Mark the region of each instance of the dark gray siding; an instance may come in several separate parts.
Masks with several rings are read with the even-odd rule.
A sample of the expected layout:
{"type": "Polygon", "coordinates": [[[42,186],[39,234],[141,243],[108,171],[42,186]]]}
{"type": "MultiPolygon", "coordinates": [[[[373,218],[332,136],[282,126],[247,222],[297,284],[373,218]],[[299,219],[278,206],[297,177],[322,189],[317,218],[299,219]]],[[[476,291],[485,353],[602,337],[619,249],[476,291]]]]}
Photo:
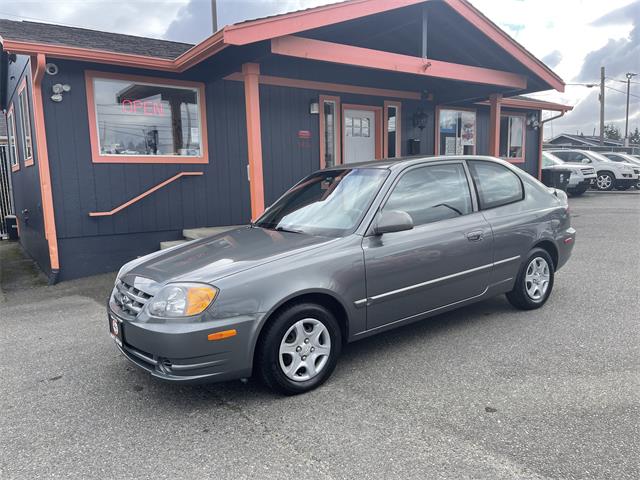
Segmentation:
{"type": "Polygon", "coordinates": [[[421,154],[433,154],[434,108],[429,102],[342,93],[266,85],[261,85],[260,90],[265,204],[269,205],[290,187],[305,176],[320,168],[319,143],[319,115],[309,113],[309,106],[312,101],[317,102],[321,94],[339,96],[342,104],[356,104],[382,107],[385,100],[396,100],[402,102],[402,155],[408,154],[408,138],[417,138],[421,140],[421,154]],[[414,127],[412,117],[421,106],[429,116],[427,127],[423,130],[414,127]],[[303,129],[311,133],[311,139],[300,139],[297,133],[303,129]]]}
{"type": "MultiPolygon", "coordinates": [[[[50,271],[50,263],[48,245],[45,236],[39,174],[38,169],[38,157],[37,146],[33,136],[34,165],[26,167],[24,163],[24,146],[22,140],[22,121],[17,90],[23,78],[27,79],[27,89],[30,106],[32,103],[32,90],[30,64],[27,56],[19,55],[15,63],[9,63],[7,91],[7,109],[13,104],[16,128],[16,142],[18,158],[20,169],[12,174],[12,183],[15,209],[20,229],[20,243],[29,256],[33,258],[39,266],[48,275],[50,271]]],[[[31,107],[31,121],[33,135],[33,112],[31,107]]]]}
{"type": "Polygon", "coordinates": [[[244,111],[244,93],[242,83],[219,80],[205,84],[209,153],[209,164],[202,165],[120,164],[94,164],[91,157],[84,69],[115,71],[111,68],[56,60],[60,70],[59,75],[45,77],[43,89],[49,92],[53,83],[68,83],[72,89],[59,104],[45,99],[45,115],[57,230],[60,241],[61,279],[73,278],[77,272],[95,273],[114,269],[113,257],[118,262],[157,250],[159,240],[178,239],[183,228],[247,223],[250,219],[250,206],[247,173],[246,129],[244,111]],[[181,178],[112,216],[102,217],[89,217],[90,211],[109,211],[180,172],[203,171],[203,176],[181,178]],[[118,251],[118,255],[104,255],[102,249],[82,249],[82,245],[102,245],[94,236],[109,238],[110,251],[118,251]],[[77,258],[77,251],[84,251],[82,259],[77,258]]]}

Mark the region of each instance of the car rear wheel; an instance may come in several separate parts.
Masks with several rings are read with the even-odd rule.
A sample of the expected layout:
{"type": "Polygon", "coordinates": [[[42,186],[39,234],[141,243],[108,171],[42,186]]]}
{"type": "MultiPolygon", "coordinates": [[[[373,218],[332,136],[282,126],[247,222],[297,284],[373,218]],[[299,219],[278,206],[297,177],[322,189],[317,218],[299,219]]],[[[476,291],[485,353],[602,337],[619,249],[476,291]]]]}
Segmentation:
{"type": "Polygon", "coordinates": [[[609,191],[613,189],[615,180],[613,176],[610,172],[599,172],[597,176],[596,182],[596,186],[598,190],[603,191],[609,191]]]}
{"type": "Polygon", "coordinates": [[[265,328],[257,352],[255,366],[260,377],[267,386],[275,390],[288,395],[300,394],[316,388],[329,378],[336,365],[341,349],[342,341],[341,330],[334,316],[325,308],[319,305],[308,303],[295,304],[278,314],[265,328]]]}
{"type": "Polygon", "coordinates": [[[550,295],[554,284],[554,267],[553,262],[549,254],[546,250],[539,248],[535,248],[529,254],[525,261],[522,265],[514,286],[513,290],[507,294],[507,298],[512,305],[518,309],[527,310],[539,308],[546,302],[550,295]]]}

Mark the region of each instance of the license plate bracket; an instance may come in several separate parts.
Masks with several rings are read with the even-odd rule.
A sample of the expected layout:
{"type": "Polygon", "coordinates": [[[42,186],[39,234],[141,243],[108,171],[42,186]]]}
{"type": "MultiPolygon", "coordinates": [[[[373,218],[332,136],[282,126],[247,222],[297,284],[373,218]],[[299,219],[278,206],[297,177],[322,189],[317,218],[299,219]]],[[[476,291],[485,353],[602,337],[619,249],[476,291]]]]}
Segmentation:
{"type": "Polygon", "coordinates": [[[123,321],[114,315],[109,313],[108,317],[109,321],[109,331],[111,336],[117,344],[121,347],[123,346],[124,337],[123,330],[123,321]]]}

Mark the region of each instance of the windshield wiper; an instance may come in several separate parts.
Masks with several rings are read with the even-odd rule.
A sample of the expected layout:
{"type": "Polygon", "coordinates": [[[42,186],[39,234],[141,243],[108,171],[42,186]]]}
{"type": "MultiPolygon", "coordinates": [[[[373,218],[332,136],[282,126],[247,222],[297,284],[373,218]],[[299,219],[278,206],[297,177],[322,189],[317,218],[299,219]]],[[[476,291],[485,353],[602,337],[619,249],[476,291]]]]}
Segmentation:
{"type": "Polygon", "coordinates": [[[461,217],[463,214],[461,211],[454,207],[450,205],[445,203],[441,203],[433,206],[430,208],[434,208],[438,207],[443,206],[452,210],[459,214],[461,217]]]}
{"type": "Polygon", "coordinates": [[[276,231],[280,231],[294,233],[301,234],[305,233],[303,231],[279,226],[275,228],[276,231]]]}

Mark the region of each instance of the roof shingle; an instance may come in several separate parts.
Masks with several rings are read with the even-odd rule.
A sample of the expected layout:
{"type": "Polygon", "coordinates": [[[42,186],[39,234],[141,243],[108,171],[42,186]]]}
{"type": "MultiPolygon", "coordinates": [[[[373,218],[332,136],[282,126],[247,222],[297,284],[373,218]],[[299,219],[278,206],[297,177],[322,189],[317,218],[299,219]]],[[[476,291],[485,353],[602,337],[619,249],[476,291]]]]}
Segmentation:
{"type": "Polygon", "coordinates": [[[0,19],[0,37],[7,40],[21,41],[78,47],[122,53],[148,56],[169,59],[173,59],[190,49],[193,45],[185,43],[93,30],[88,29],[27,21],[17,21],[5,19],[0,19]]]}

